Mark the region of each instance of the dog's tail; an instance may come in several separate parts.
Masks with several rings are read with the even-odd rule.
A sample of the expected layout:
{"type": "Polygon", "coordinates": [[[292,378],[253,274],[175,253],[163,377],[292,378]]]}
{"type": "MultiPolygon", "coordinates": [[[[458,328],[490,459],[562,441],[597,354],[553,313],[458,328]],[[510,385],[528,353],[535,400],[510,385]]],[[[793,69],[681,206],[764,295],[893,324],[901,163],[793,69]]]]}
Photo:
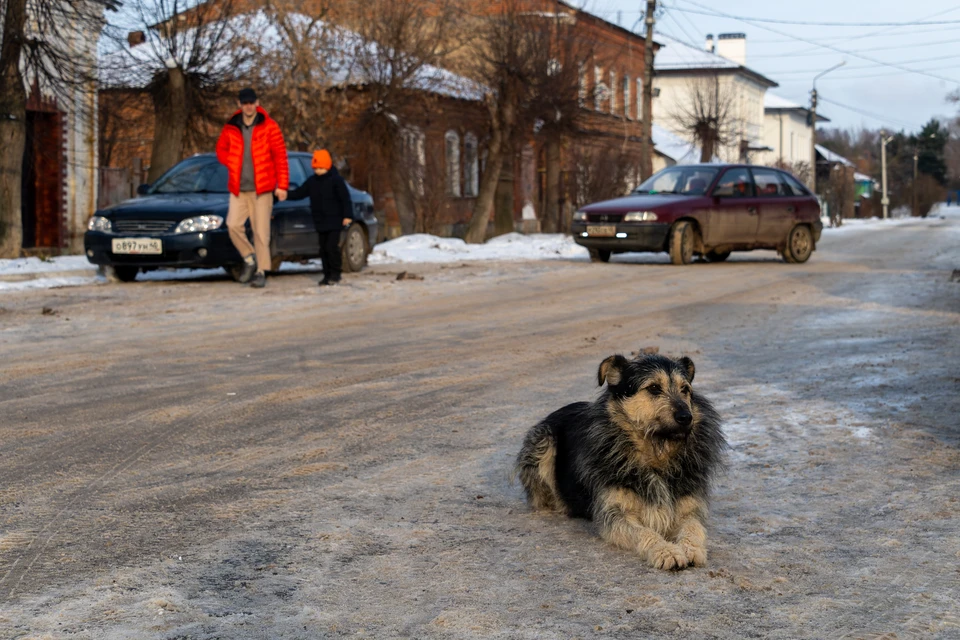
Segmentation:
{"type": "Polygon", "coordinates": [[[544,422],[540,422],[529,430],[517,458],[515,476],[519,476],[524,488],[529,502],[535,510],[555,510],[561,505],[556,489],[556,472],[555,468],[556,452],[556,439],[549,425],[544,422]]]}

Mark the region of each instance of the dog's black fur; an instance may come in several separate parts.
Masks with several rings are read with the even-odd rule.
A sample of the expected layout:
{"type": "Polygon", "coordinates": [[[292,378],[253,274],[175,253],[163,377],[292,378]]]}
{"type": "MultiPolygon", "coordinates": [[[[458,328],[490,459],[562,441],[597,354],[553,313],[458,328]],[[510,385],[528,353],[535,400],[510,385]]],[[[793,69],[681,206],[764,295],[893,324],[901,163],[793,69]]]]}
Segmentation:
{"type": "Polygon", "coordinates": [[[619,355],[604,359],[598,372],[598,382],[607,386],[594,403],[576,402],[553,412],[528,432],[517,460],[517,470],[533,508],[556,510],[595,521],[602,536],[616,545],[639,552],[653,567],[670,569],[706,563],[704,523],[711,480],[720,463],[726,444],[718,415],[707,399],[692,390],[695,364],[687,357],[676,360],[658,355],[642,356],[630,361],[619,355]]]}

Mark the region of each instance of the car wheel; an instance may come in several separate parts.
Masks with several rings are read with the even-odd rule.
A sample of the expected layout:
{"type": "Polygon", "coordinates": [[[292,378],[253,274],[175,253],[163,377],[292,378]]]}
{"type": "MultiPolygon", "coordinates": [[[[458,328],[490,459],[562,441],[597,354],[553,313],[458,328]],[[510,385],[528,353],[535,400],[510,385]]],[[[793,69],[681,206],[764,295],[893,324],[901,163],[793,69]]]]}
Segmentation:
{"type": "Polygon", "coordinates": [[[139,268],[134,266],[115,266],[113,267],[116,278],[122,282],[132,282],[136,280],[136,277],[139,271],[139,268]]]}
{"type": "Polygon", "coordinates": [[[683,265],[690,264],[693,258],[694,240],[695,230],[689,222],[681,221],[674,226],[671,232],[669,249],[669,253],[672,263],[676,265],[683,265]]]}
{"type": "Polygon", "coordinates": [[[359,225],[355,224],[348,228],[343,244],[342,251],[342,267],[344,272],[358,272],[362,270],[367,262],[367,244],[363,228],[359,225]]]}
{"type": "Polygon", "coordinates": [[[710,262],[722,262],[726,260],[730,256],[731,252],[729,251],[720,252],[714,251],[710,251],[705,254],[706,259],[710,262]]]}
{"type": "Polygon", "coordinates": [[[797,225],[792,229],[788,235],[786,245],[783,251],[783,257],[786,262],[791,263],[805,263],[810,257],[814,249],[814,244],[810,230],[806,225],[797,225]]]}
{"type": "Polygon", "coordinates": [[[609,262],[611,255],[611,251],[602,249],[589,249],[589,253],[591,262],[609,262]]]}

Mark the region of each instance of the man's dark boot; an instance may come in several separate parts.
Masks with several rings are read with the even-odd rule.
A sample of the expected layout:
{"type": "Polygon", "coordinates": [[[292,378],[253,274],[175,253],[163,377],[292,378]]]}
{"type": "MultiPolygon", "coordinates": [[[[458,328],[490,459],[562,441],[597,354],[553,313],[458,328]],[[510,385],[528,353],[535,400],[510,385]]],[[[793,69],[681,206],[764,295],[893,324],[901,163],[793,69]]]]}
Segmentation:
{"type": "Polygon", "coordinates": [[[251,287],[256,288],[261,288],[265,287],[265,274],[262,270],[255,273],[255,274],[251,282],[251,287]]]}
{"type": "Polygon", "coordinates": [[[238,281],[244,284],[249,283],[254,275],[257,266],[255,258],[252,253],[244,258],[243,266],[238,281]]]}

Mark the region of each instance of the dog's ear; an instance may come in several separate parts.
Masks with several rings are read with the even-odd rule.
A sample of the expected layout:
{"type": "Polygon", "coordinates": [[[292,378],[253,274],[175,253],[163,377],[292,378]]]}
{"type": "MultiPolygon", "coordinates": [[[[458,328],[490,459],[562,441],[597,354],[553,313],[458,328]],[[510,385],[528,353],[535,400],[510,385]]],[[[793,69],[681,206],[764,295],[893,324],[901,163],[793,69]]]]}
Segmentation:
{"type": "Polygon", "coordinates": [[[678,363],[684,371],[689,382],[693,382],[695,374],[695,366],[693,361],[689,357],[683,356],[677,360],[678,363]]]}
{"type": "Polygon", "coordinates": [[[598,385],[602,386],[605,382],[610,386],[616,386],[621,382],[623,369],[629,362],[621,355],[614,355],[603,360],[600,365],[598,372],[598,385]]]}

